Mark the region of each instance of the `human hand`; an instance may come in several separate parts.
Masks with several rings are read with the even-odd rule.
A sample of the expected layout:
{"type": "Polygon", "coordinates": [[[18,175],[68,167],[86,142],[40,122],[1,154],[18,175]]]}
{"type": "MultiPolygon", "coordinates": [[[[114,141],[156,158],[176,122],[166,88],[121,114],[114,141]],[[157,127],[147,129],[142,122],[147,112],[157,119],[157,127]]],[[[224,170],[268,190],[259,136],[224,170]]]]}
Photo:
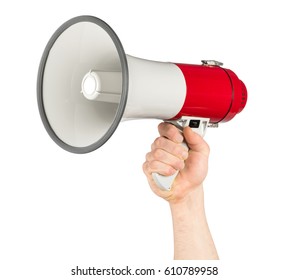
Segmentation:
{"type": "Polygon", "coordinates": [[[176,203],[185,199],[193,191],[201,186],[208,172],[208,168],[209,146],[201,136],[196,133],[189,127],[185,127],[182,134],[174,125],[164,122],[159,125],[158,128],[160,136],[155,140],[151,146],[151,151],[146,156],[146,160],[143,166],[143,170],[147,177],[150,186],[154,193],[172,203],[176,203]],[[179,172],[174,181],[171,190],[167,191],[161,190],[154,181],[152,177],[153,172],[166,176],[172,175],[179,170],[179,172]],[[182,144],[184,137],[189,150],[185,147],[182,144]]]}

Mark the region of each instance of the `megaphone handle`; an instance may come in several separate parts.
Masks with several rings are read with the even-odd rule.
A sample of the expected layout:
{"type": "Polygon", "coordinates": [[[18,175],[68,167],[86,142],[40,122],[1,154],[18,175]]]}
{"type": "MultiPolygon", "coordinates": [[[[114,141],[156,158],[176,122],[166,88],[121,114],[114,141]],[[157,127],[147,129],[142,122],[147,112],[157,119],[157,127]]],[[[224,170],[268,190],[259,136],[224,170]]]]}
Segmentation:
{"type": "MultiPolygon", "coordinates": [[[[209,121],[210,120],[206,118],[188,117],[182,117],[181,119],[174,121],[169,121],[169,123],[171,123],[175,125],[180,131],[183,131],[183,128],[187,126],[191,127],[191,129],[203,137],[204,137],[209,121]]],[[[164,176],[160,174],[156,173],[152,173],[152,177],[155,182],[159,188],[163,190],[168,191],[172,188],[173,183],[179,172],[178,170],[176,173],[170,176],[164,176]]],[[[186,145],[185,139],[182,143],[182,145],[188,148],[187,143],[186,145]]]]}

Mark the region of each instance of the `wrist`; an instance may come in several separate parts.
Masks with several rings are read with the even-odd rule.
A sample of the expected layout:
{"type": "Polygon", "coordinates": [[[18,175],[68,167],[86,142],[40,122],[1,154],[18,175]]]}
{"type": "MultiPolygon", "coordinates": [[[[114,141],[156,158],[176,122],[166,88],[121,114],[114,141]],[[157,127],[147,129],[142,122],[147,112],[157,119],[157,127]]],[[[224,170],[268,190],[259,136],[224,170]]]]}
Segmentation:
{"type": "Polygon", "coordinates": [[[195,208],[195,210],[199,210],[201,208],[205,209],[204,208],[204,193],[203,186],[202,184],[198,186],[189,191],[185,196],[181,197],[174,196],[174,199],[169,200],[169,204],[172,211],[194,210],[192,209],[195,208]]]}

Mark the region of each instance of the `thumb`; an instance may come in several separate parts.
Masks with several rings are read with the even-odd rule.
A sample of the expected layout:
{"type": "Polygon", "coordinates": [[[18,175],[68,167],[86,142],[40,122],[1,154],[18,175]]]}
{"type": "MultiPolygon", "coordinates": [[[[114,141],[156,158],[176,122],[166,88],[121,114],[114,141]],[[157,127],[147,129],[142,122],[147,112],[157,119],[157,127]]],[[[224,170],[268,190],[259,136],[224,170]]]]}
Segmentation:
{"type": "Polygon", "coordinates": [[[188,146],[192,151],[199,152],[206,155],[207,156],[209,155],[210,149],[208,145],[201,135],[195,132],[189,127],[185,127],[183,130],[183,135],[188,146]]]}

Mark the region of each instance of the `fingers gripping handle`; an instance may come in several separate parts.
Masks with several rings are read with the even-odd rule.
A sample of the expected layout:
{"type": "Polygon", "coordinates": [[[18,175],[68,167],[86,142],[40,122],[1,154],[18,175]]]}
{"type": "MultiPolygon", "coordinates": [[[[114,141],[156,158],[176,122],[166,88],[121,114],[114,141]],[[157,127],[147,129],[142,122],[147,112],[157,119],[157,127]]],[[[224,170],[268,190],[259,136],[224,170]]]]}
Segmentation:
{"type": "MultiPolygon", "coordinates": [[[[157,173],[152,173],[152,175],[153,179],[160,189],[165,190],[170,190],[174,181],[177,176],[179,172],[178,169],[173,175],[167,176],[162,175],[157,173]]],[[[183,141],[182,144],[184,146],[188,148],[188,147],[185,141],[183,141]]]]}
{"type": "MultiPolygon", "coordinates": [[[[209,119],[208,118],[186,117],[182,117],[181,119],[174,121],[168,121],[177,127],[180,131],[183,131],[183,128],[187,126],[191,127],[191,129],[203,137],[204,137],[209,121],[209,119]]],[[[180,171],[176,171],[173,175],[169,176],[165,176],[157,173],[152,173],[152,177],[155,182],[159,188],[163,190],[168,191],[171,189],[175,179],[180,171]]],[[[184,142],[181,144],[184,146],[188,148],[189,148],[186,143],[184,139],[184,142]]]]}

